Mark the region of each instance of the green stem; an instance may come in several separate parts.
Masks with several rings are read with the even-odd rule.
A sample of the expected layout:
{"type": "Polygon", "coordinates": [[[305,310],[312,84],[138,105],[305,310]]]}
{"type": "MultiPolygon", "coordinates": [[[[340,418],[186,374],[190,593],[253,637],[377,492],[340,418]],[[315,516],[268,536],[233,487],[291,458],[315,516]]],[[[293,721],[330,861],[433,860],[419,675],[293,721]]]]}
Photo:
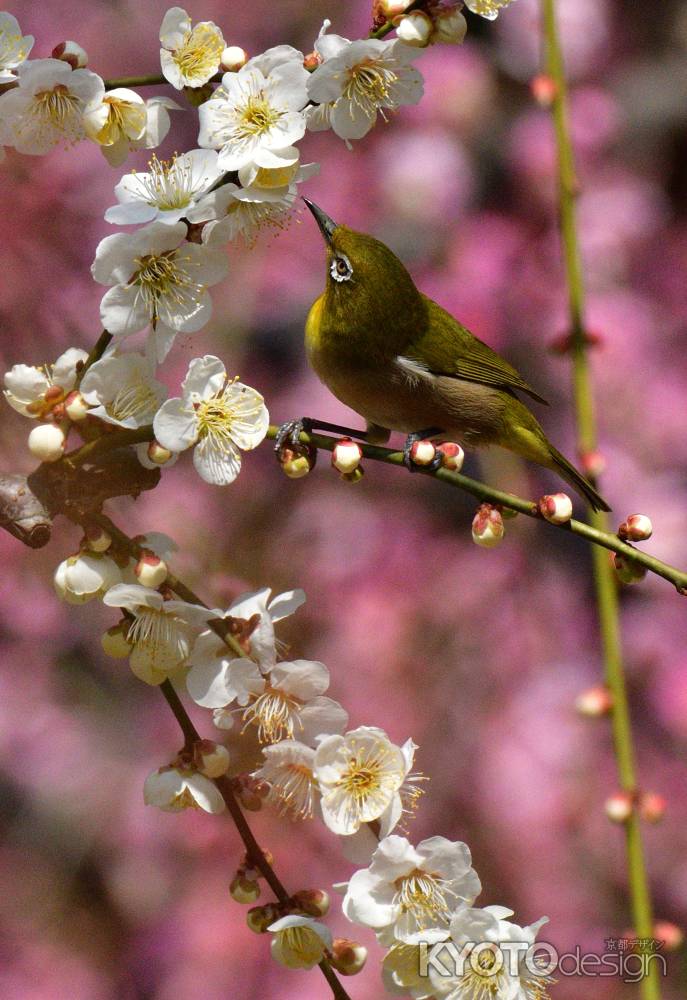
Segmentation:
{"type": "MultiPolygon", "coordinates": [[[[542,0],[547,71],[554,84],[553,116],[558,156],[559,213],[569,302],[572,346],[573,380],[579,451],[583,456],[597,449],[597,431],[584,318],[584,285],[576,222],[575,201],[578,189],[568,118],[566,81],[558,31],[554,0],[542,0]]],[[[613,696],[612,725],[613,741],[620,786],[635,798],[638,788],[632,732],[623,663],[617,587],[612,568],[600,549],[595,547],[593,557],[594,577],[602,645],[605,681],[613,696]]],[[[626,848],[631,902],[634,926],[637,938],[653,938],[653,915],[639,818],[636,807],[626,824],[626,848]]],[[[660,1000],[660,983],[656,963],[649,963],[648,974],[639,982],[643,1000],[660,1000]]],[[[604,512],[590,513],[590,525],[598,532],[607,532],[608,518],[604,512]]]]}
{"type": "Polygon", "coordinates": [[[103,83],[107,91],[119,88],[131,88],[143,86],[162,85],[169,83],[161,73],[152,74],[126,77],[107,79],[103,83]]]}

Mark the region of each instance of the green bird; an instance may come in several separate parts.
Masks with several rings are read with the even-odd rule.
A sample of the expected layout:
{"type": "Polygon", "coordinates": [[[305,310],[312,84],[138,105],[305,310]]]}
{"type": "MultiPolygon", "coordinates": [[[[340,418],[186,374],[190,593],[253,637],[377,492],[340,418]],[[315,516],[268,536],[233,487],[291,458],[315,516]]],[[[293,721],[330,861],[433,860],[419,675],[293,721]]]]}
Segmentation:
{"type": "MultiPolygon", "coordinates": [[[[340,401],[360,414],[367,422],[366,441],[384,444],[393,430],[406,433],[405,462],[411,469],[410,452],[413,442],[428,437],[455,439],[469,447],[498,445],[557,473],[597,510],[611,509],[598,492],[548,440],[540,424],[516,393],[524,394],[541,403],[547,403],[510,364],[458,322],[448,312],[418,290],[405,266],[386,245],[372,237],[336,223],[319,208],[304,198],[319,226],[327,247],[326,289],[309,310],[304,337],[308,359],[319,378],[340,401]]],[[[288,439],[293,443],[302,427],[343,430],[305,419],[282,427],[277,448],[288,439]]]]}

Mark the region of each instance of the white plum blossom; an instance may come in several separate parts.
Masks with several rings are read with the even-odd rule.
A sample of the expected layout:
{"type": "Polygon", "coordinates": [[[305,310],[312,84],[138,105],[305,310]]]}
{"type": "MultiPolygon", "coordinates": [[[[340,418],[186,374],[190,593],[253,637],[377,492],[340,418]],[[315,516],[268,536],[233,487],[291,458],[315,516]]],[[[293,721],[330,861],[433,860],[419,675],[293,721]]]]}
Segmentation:
{"type": "Polygon", "coordinates": [[[144,801],[146,805],[152,805],[164,811],[175,812],[190,808],[201,809],[212,814],[220,814],[226,807],[224,800],[216,785],[208,778],[196,771],[172,767],[163,767],[147,776],[144,785],[144,801]]]}
{"type": "Polygon", "coordinates": [[[471,856],[468,848],[463,842],[452,842],[443,837],[435,836],[423,841],[414,848],[406,838],[393,834],[380,842],[372,857],[369,867],[356,871],[348,883],[342,907],[345,914],[351,921],[376,929],[392,928],[395,939],[410,944],[424,941],[431,943],[445,939],[451,916],[461,902],[471,905],[481,890],[479,878],[471,866],[471,856]]]}
{"type": "Polygon", "coordinates": [[[218,72],[225,45],[221,30],[212,21],[200,22],[193,26],[189,14],[181,7],[172,7],[166,13],[161,24],[159,36],[161,45],[160,56],[162,73],[171,85],[180,90],[186,87],[198,88],[204,85],[218,72]]]}
{"type": "Polygon", "coordinates": [[[102,284],[114,286],[102,298],[100,313],[103,326],[114,336],[126,336],[141,330],[149,324],[155,328],[159,322],[172,331],[190,333],[198,331],[209,321],[213,306],[207,288],[223,279],[227,271],[226,256],[219,251],[185,241],[187,226],[181,222],[170,225],[154,222],[131,234],[118,233],[104,238],[98,246],[91,270],[94,279],[102,284]]]}
{"type": "Polygon", "coordinates": [[[208,355],[192,360],[182,387],[182,396],[167,400],[156,414],[153,424],[156,440],[174,453],[194,447],[193,459],[196,470],[204,481],[217,485],[226,485],[234,481],[241,469],[241,450],[251,450],[258,446],[264,438],[269,425],[269,415],[262,396],[252,388],[234,380],[228,381],[226,371],[220,359],[208,355]]]}
{"type": "Polygon", "coordinates": [[[466,7],[471,11],[489,20],[495,20],[501,10],[510,5],[513,0],[464,0],[466,7]]]}
{"type": "Polygon", "coordinates": [[[106,160],[113,167],[121,166],[131,151],[142,149],[153,149],[160,145],[170,129],[170,110],[182,110],[181,106],[170,98],[159,96],[144,100],[134,92],[121,87],[107,92],[86,110],[84,121],[87,136],[99,145],[106,160]]]}
{"type": "Polygon", "coordinates": [[[220,150],[219,165],[225,171],[237,170],[255,160],[261,151],[282,149],[290,146],[304,136],[306,125],[303,109],[308,102],[308,72],[304,69],[302,53],[283,44],[273,48],[247,62],[237,73],[227,72],[210,100],[201,105],[199,146],[220,150]]]}
{"type": "Polygon", "coordinates": [[[11,407],[21,414],[34,419],[44,419],[54,406],[62,402],[73,388],[77,377],[77,365],[84,362],[88,356],[86,351],[76,348],[69,348],[52,365],[30,366],[23,364],[16,364],[4,376],[5,389],[4,396],[11,407]]]}
{"type": "Polygon", "coordinates": [[[108,423],[125,428],[134,429],[150,424],[167,394],[166,387],[155,379],[151,361],[140,353],[133,352],[124,354],[110,354],[91,366],[85,374],[80,387],[81,394],[90,407],[90,416],[97,417],[108,423]]]}
{"type": "Polygon", "coordinates": [[[253,772],[253,777],[269,786],[269,793],[265,802],[275,805],[281,814],[287,814],[296,819],[308,819],[313,817],[319,801],[319,793],[313,770],[315,754],[315,750],[300,741],[288,739],[263,747],[263,762],[260,768],[253,772]]]}
{"type": "Polygon", "coordinates": [[[214,150],[196,149],[162,162],[155,156],[151,159],[148,172],[133,171],[122,178],[115,188],[115,194],[119,203],[105,211],[105,221],[119,225],[139,224],[155,221],[173,224],[188,216],[189,211],[209,188],[223,175],[217,164],[218,155],[214,150]]]}
{"type": "Polygon", "coordinates": [[[0,85],[11,82],[16,78],[15,70],[26,61],[34,43],[34,37],[29,35],[23,36],[18,22],[12,14],[2,11],[0,15],[0,85]]]}
{"type": "Polygon", "coordinates": [[[204,607],[177,600],[166,600],[159,591],[136,584],[122,584],[111,587],[102,599],[107,606],[123,608],[133,616],[126,637],[133,647],[130,659],[132,672],[140,679],[151,685],[159,684],[187,661],[195,636],[216,613],[204,607]]]}
{"type": "MultiPolygon", "coordinates": [[[[406,997],[410,995],[415,1000],[436,1000],[435,990],[427,975],[421,975],[421,948],[430,946],[426,944],[408,944],[397,941],[388,942],[386,933],[382,932],[378,935],[381,944],[388,946],[390,942],[392,944],[382,962],[382,981],[386,992],[406,997]]],[[[448,930],[444,936],[448,938],[448,930]]]]}
{"type": "Polygon", "coordinates": [[[3,142],[14,146],[18,152],[33,155],[42,155],[58,144],[69,146],[85,138],[84,112],[88,106],[101,100],[104,93],[103,80],[88,69],[73,70],[68,63],[55,59],[39,59],[24,63],[17,69],[18,85],[0,95],[0,118],[3,124],[3,142]]]}
{"type": "Polygon", "coordinates": [[[351,41],[338,35],[330,35],[322,32],[315,44],[315,50],[323,61],[312,74],[308,82],[308,93],[311,100],[329,109],[308,114],[308,129],[315,130],[331,127],[337,135],[347,141],[362,138],[375,125],[378,113],[397,110],[401,105],[416,104],[423,94],[423,77],[411,64],[420,51],[397,40],[386,41],[375,39],[351,41]]]}
{"type": "Polygon", "coordinates": [[[69,557],[58,565],[54,577],[55,590],[62,599],[71,604],[82,604],[102,595],[122,580],[122,574],[116,563],[109,556],[88,552],[82,552],[69,557]]]}
{"type": "Polygon", "coordinates": [[[275,934],[271,944],[271,952],[273,959],[290,968],[310,969],[321,961],[325,953],[325,949],[332,949],[332,934],[326,926],[310,917],[298,914],[290,914],[281,918],[266,929],[275,934]]]}
{"type": "Polygon", "coordinates": [[[191,667],[186,680],[189,695],[202,707],[217,709],[237,704],[245,728],[252,725],[256,727],[261,743],[275,743],[285,739],[296,739],[307,745],[312,744],[318,735],[342,732],[349,716],[337,702],[323,695],[329,686],[329,672],[325,665],[315,661],[299,660],[277,663],[267,676],[262,674],[256,664],[248,658],[210,660],[202,646],[199,653],[195,648],[189,660],[191,667]]]}
{"type": "Polygon", "coordinates": [[[362,726],[345,734],[328,736],[320,742],[315,753],[314,772],[322,798],[321,806],[324,823],[337,835],[350,835],[356,833],[362,824],[377,820],[392,804],[397,804],[398,817],[402,810],[400,792],[406,773],[406,762],[400,747],[393,744],[381,729],[362,726]]]}
{"type": "Polygon", "coordinates": [[[437,996],[458,1000],[468,1000],[473,997],[488,996],[492,1000],[548,1000],[547,986],[552,982],[549,976],[527,966],[524,961],[527,951],[534,943],[539,929],[549,921],[546,917],[527,927],[521,927],[507,920],[514,912],[502,906],[488,906],[484,908],[473,908],[463,905],[452,916],[450,924],[451,940],[462,957],[458,967],[445,976],[433,962],[429,964],[430,981],[437,996]]]}

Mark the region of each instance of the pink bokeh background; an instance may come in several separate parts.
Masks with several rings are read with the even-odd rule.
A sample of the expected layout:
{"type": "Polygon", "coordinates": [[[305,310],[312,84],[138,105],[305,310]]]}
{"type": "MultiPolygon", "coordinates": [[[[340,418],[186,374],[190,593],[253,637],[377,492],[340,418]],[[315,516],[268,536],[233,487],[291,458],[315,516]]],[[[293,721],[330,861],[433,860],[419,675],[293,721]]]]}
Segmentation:
{"type": "MultiPolygon", "coordinates": [[[[296,655],[325,661],[332,672],[331,694],[348,707],[353,725],[379,724],[399,743],[411,735],[420,746],[418,765],[432,779],[410,833],[416,839],[437,833],[468,842],[485,886],[480,902],[511,905],[522,924],[549,915],[545,938],[563,950],[598,950],[629,926],[622,831],[606,821],[602,804],[616,784],[608,723],[583,720],[572,711],[575,695],[601,677],[587,547],[522,518],[507,523],[507,540],[493,552],[474,547],[469,531],[474,502],[456,491],[370,463],[363,483],[349,488],[322,461],[306,481],[285,480],[266,446],[248,457],[239,482],[227,489],[207,487],[182,460],[154,493],[110,507],[128,531],[165,530],[180,544],[174,570],[213,605],[261,585],[305,588],[309,603],[280,630],[296,655]]],[[[50,582],[55,565],[79,543],[76,531],[63,523],[48,548],[37,554],[0,533],[0,956],[0,995],[7,1000],[318,1000],[328,995],[320,974],[288,972],[270,960],[266,941],[250,933],[227,888],[242,851],[228,818],[164,814],[142,806],[142,779],[179,748],[177,726],[159,695],[100,652],[99,636],[113,615],[95,603],[73,609],[57,602],[50,582]]],[[[519,0],[492,25],[472,16],[465,46],[428,50],[418,61],[427,81],[424,101],[383,123],[350,153],[332,134],[307,135],[302,159],[323,164],[304,192],[336,219],[378,235],[401,255],[421,287],[517,365],[555,405],[540,414],[553,441],[575,454],[569,363],[546,348],[565,328],[565,296],[555,221],[554,150],[548,113],[533,104],[527,83],[539,68],[536,0],[519,0]]],[[[604,341],[592,358],[602,443],[608,465],[602,485],[619,521],[636,510],[649,514],[656,530],[646,550],[687,567],[686,312],[687,18],[679,2],[640,6],[627,0],[560,0],[580,182],[579,216],[592,328],[604,341]]],[[[93,344],[102,289],[88,275],[97,240],[113,231],[102,219],[122,170],[111,170],[94,146],[33,159],[10,152],[0,171],[2,201],[0,363],[52,361],[67,346],[93,344]]],[[[178,342],[161,375],[175,391],[191,356],[213,352],[265,395],[275,422],[303,414],[356,422],[305,369],[301,333],[308,306],[324,284],[322,244],[309,215],[301,213],[285,233],[229,248],[231,276],[214,290],[215,315],[208,329],[178,342]]],[[[642,785],[668,797],[666,821],[644,830],[657,916],[685,926],[687,901],[687,607],[666,582],[651,578],[621,593],[625,651],[642,785]]],[[[63,38],[78,39],[103,77],[157,71],[157,31],[167,3],[9,4],[42,58],[63,38]]],[[[368,4],[254,0],[249,4],[208,2],[188,8],[194,20],[214,19],[229,41],[254,53],[284,41],[308,51],[325,15],[342,34],[357,38],[368,31],[368,4]]],[[[336,840],[316,824],[289,826],[265,811],[252,822],[290,888],[326,886],[350,873],[336,840]]],[[[556,482],[502,452],[469,458],[468,471],[504,488],[536,497],[556,482]]],[[[556,1000],[632,1000],[638,988],[612,979],[559,978],[556,1000]]],[[[30,470],[26,422],[5,406],[0,427],[1,469],[30,470]]],[[[334,904],[330,925],[370,945],[369,967],[347,985],[356,1000],[382,997],[374,936],[347,924],[334,904]]],[[[195,146],[198,116],[189,108],[177,115],[160,155],[195,146]]],[[[666,998],[683,997],[687,979],[683,953],[671,956],[666,998]]],[[[197,709],[193,719],[211,736],[207,718],[197,709]]]]}

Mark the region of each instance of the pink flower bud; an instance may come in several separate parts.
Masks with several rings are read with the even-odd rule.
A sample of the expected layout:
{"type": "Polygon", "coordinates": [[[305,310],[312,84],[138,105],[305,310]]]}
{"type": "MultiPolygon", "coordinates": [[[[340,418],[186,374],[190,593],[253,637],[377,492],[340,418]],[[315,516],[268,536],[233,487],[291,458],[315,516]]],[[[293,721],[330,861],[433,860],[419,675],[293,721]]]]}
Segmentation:
{"type": "Polygon", "coordinates": [[[343,438],[336,443],[333,450],[331,459],[333,467],[343,474],[350,473],[357,469],[362,458],[362,450],[359,444],[348,438],[343,438]]]}
{"type": "Polygon", "coordinates": [[[171,459],[173,454],[170,450],[166,449],[155,440],[154,440],[149,443],[147,450],[147,455],[150,461],[157,465],[163,465],[171,459]]]}
{"type": "Polygon", "coordinates": [[[194,760],[199,771],[207,777],[213,779],[226,774],[230,763],[230,754],[226,747],[211,740],[200,740],[194,746],[194,760]]]}
{"type": "Polygon", "coordinates": [[[360,972],[364,966],[367,958],[368,952],[366,947],[355,941],[342,938],[335,938],[332,944],[331,953],[331,964],[341,975],[354,975],[360,972]]]}
{"type": "Polygon", "coordinates": [[[238,46],[228,46],[222,51],[220,68],[225,71],[234,72],[239,70],[247,62],[249,57],[247,52],[242,48],[238,46]]]}
{"type": "Polygon", "coordinates": [[[328,912],[330,907],[330,896],[323,890],[318,889],[316,890],[301,890],[295,893],[292,897],[294,904],[297,909],[310,916],[319,917],[325,916],[328,912]]]}
{"type": "Polygon", "coordinates": [[[616,574],[621,583],[628,584],[633,584],[642,581],[647,573],[647,569],[635,560],[624,555],[616,553],[613,558],[613,563],[616,574]]]}
{"type": "Polygon", "coordinates": [[[500,512],[496,507],[484,502],[477,510],[472,523],[472,537],[474,542],[479,545],[488,548],[496,546],[502,540],[504,533],[503,519],[500,512]]]}
{"type": "Polygon", "coordinates": [[[52,51],[52,57],[68,63],[74,69],[85,68],[88,63],[88,55],[84,49],[77,43],[71,40],[67,40],[58,44],[52,51]]]}
{"type": "Polygon", "coordinates": [[[623,791],[619,791],[607,799],[605,805],[605,811],[608,819],[615,823],[621,824],[626,822],[632,814],[634,805],[632,796],[628,793],[623,791]]]}
{"type": "Polygon", "coordinates": [[[675,951],[681,947],[684,942],[684,936],[683,932],[677,925],[667,921],[658,921],[654,924],[653,933],[655,938],[659,941],[663,942],[664,949],[669,952],[675,951]]]}
{"type": "Polygon", "coordinates": [[[164,583],[168,575],[168,569],[166,563],[150,550],[144,550],[135,566],[134,572],[140,584],[148,588],[156,589],[164,583]]]}
{"type": "Polygon", "coordinates": [[[602,453],[598,449],[580,454],[580,465],[585,475],[595,480],[606,470],[606,460],[602,453]]]}
{"type": "Polygon", "coordinates": [[[567,523],[571,519],[573,510],[571,498],[566,494],[561,492],[556,494],[543,496],[538,503],[538,508],[541,515],[547,520],[552,523],[559,524],[567,523]]]}
{"type": "Polygon", "coordinates": [[[87,417],[89,411],[89,407],[81,393],[77,391],[72,391],[66,398],[64,402],[64,408],[65,414],[72,422],[79,422],[83,420],[87,417]]]}
{"type": "Polygon", "coordinates": [[[613,708],[613,700],[612,695],[609,689],[603,685],[596,685],[580,693],[575,701],[575,709],[580,715],[592,718],[607,716],[613,708]]]}
{"type": "Polygon", "coordinates": [[[667,800],[660,794],[653,792],[649,792],[640,794],[639,805],[640,816],[647,822],[653,824],[659,823],[664,817],[667,807],[667,800]]]}
{"type": "Polygon", "coordinates": [[[130,655],[133,647],[126,637],[128,630],[126,626],[121,623],[107,630],[101,637],[101,646],[106,655],[116,659],[125,659],[130,655]]]}
{"type": "Polygon", "coordinates": [[[421,11],[415,11],[403,17],[402,17],[396,28],[397,37],[406,44],[417,47],[426,47],[429,43],[433,28],[432,21],[428,15],[421,11]]]}
{"type": "Polygon", "coordinates": [[[424,440],[416,441],[412,444],[410,452],[411,461],[418,466],[428,466],[434,460],[436,453],[436,448],[432,441],[426,439],[424,440]]]}
{"type": "Polygon", "coordinates": [[[539,74],[532,79],[530,83],[530,89],[535,101],[543,107],[551,107],[557,94],[557,87],[553,78],[546,74],[539,74]]]}
{"type": "Polygon", "coordinates": [[[620,526],[618,530],[618,535],[622,540],[635,542],[647,540],[651,537],[653,530],[651,520],[646,515],[640,514],[632,514],[620,526]]]}
{"type": "Polygon", "coordinates": [[[258,882],[244,877],[244,876],[237,875],[232,881],[230,885],[230,894],[235,901],[244,904],[255,903],[261,893],[261,889],[258,882]]]}
{"type": "Polygon", "coordinates": [[[66,438],[64,433],[58,425],[50,423],[37,425],[31,432],[28,439],[28,447],[33,456],[42,462],[52,463],[58,461],[64,453],[66,438]]]}
{"type": "Polygon", "coordinates": [[[85,537],[86,545],[92,552],[104,552],[108,550],[112,543],[112,539],[108,532],[103,529],[100,525],[94,524],[88,524],[85,529],[85,537]]]}
{"type": "Polygon", "coordinates": [[[436,451],[442,455],[442,467],[452,471],[458,472],[462,469],[465,455],[461,446],[454,442],[444,442],[436,446],[436,451]]]}

